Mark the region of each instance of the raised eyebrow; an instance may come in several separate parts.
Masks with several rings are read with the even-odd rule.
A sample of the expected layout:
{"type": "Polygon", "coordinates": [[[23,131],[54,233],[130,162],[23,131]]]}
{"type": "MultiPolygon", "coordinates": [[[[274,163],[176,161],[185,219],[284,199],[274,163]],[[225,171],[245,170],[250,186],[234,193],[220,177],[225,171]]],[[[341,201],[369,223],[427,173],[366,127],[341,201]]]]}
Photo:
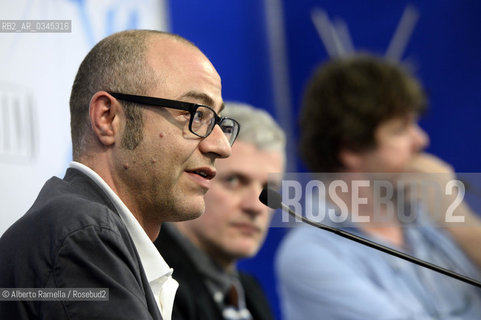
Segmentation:
{"type": "MultiPolygon", "coordinates": [[[[215,107],[215,103],[213,99],[208,95],[207,94],[194,91],[190,91],[181,96],[183,97],[182,98],[186,97],[195,99],[196,100],[200,100],[201,104],[214,108],[215,107]]],[[[223,102],[218,113],[222,111],[224,107],[224,103],[223,102]]]]}

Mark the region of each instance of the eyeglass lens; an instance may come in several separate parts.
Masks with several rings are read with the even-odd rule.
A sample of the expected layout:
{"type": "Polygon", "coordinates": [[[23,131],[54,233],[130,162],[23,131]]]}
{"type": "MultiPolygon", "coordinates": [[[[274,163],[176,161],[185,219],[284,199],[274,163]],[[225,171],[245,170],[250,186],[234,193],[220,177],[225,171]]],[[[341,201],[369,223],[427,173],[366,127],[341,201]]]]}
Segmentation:
{"type": "MultiPolygon", "coordinates": [[[[191,130],[196,134],[200,136],[205,137],[209,135],[214,128],[215,124],[215,113],[212,109],[202,106],[198,106],[191,122],[191,130]]],[[[236,124],[233,120],[227,118],[220,121],[219,125],[227,138],[230,144],[232,145],[237,135],[238,130],[236,124]]]]}
{"type": "Polygon", "coordinates": [[[221,121],[220,126],[221,128],[228,140],[231,145],[233,144],[235,139],[237,136],[239,128],[238,129],[237,123],[235,123],[232,119],[228,118],[225,118],[221,121]]]}

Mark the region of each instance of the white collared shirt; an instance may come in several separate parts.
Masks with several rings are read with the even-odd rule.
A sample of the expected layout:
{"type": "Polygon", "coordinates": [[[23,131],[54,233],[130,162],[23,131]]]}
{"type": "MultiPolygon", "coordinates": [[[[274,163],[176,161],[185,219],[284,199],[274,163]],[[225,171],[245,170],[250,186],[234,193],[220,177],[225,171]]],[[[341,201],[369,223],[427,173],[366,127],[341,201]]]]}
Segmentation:
{"type": "Polygon", "coordinates": [[[72,161],[69,167],[79,170],[85,174],[98,184],[101,189],[105,191],[118,211],[132,239],[137,250],[148,281],[161,313],[164,320],[170,320],[172,315],[174,299],[179,284],[172,276],[173,269],[169,267],[141,226],[134,216],[121,200],[109,186],[96,172],[84,165],[78,162],[72,161]]]}

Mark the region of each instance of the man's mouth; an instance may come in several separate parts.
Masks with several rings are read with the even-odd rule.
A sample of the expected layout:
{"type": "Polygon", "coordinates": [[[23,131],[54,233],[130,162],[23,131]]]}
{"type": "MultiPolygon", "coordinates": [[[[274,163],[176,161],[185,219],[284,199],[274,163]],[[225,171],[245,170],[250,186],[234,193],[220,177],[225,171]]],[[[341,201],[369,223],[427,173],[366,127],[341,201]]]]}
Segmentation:
{"type": "Polygon", "coordinates": [[[232,223],[232,227],[236,228],[237,229],[243,233],[253,236],[254,235],[260,234],[262,231],[262,229],[254,224],[251,223],[235,222],[236,223],[232,223]]]}
{"type": "Polygon", "coordinates": [[[188,174],[189,173],[195,174],[205,179],[210,180],[214,178],[216,174],[216,171],[210,168],[206,167],[202,168],[198,168],[191,170],[187,170],[188,174]]]}

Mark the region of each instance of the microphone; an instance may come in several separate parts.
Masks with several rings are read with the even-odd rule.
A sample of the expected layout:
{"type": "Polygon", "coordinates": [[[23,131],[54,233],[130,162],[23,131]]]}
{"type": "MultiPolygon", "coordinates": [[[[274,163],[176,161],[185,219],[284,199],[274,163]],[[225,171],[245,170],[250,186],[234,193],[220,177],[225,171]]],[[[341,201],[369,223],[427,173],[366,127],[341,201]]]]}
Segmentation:
{"type": "Polygon", "coordinates": [[[301,215],[298,214],[292,210],[282,202],[281,194],[271,188],[265,187],[259,196],[259,200],[265,205],[273,209],[278,209],[280,208],[286,211],[292,216],[310,225],[326,231],[334,233],[340,236],[359,243],[372,248],[421,266],[437,272],[450,277],[481,288],[481,283],[474,279],[462,275],[436,265],[414,257],[397,250],[390,248],[348,232],[316,222],[310,220],[301,215]]]}

